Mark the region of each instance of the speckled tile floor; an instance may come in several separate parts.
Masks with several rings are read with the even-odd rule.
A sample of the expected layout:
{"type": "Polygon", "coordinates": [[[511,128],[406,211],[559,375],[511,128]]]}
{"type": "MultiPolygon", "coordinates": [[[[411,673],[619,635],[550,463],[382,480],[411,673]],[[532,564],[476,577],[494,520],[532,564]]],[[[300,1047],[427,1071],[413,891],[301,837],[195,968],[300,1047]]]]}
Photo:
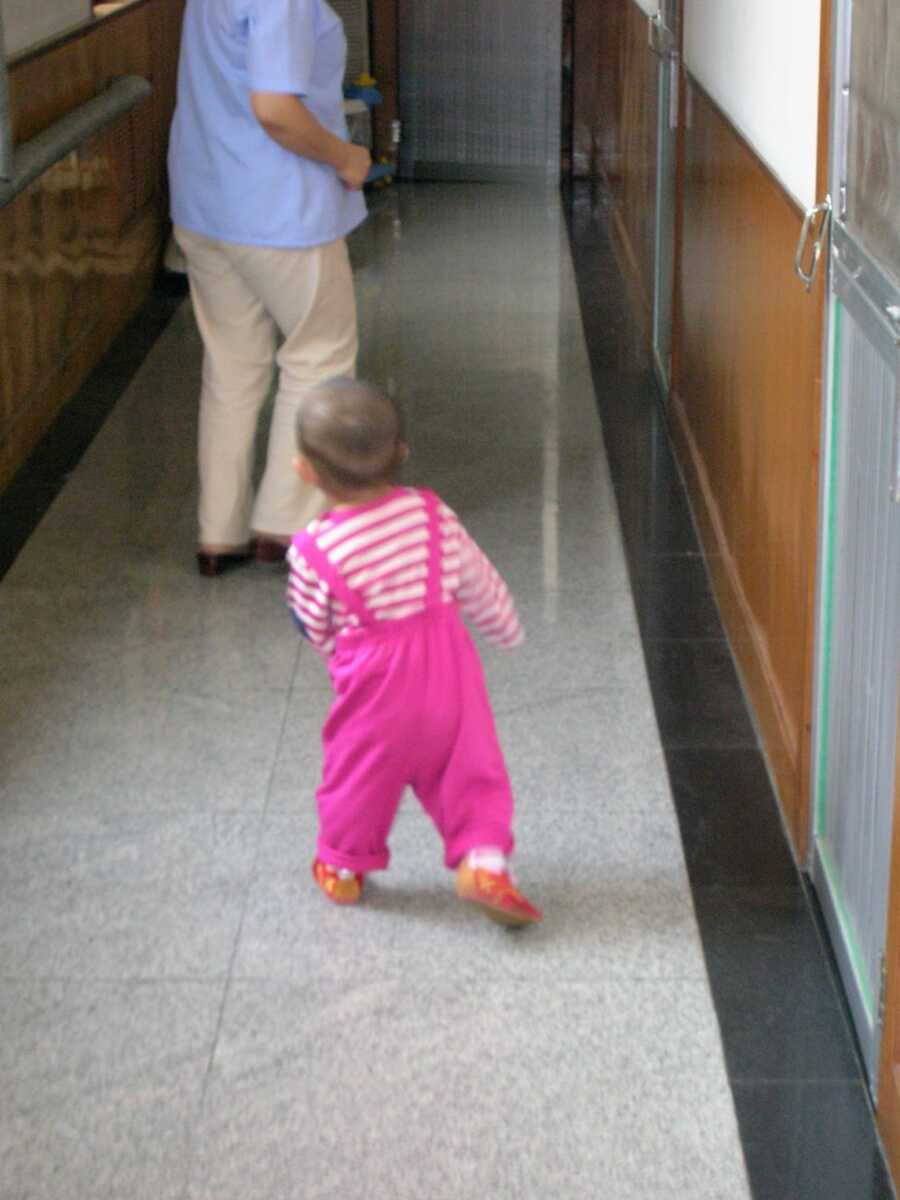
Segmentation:
{"type": "Polygon", "coordinates": [[[319,728],[328,692],[319,660],[302,647],[282,606],[283,578],[254,568],[209,582],[194,574],[194,435],[199,346],[188,303],[179,308],[0,585],[0,713],[4,732],[0,784],[0,1190],[5,1200],[315,1200],[340,1194],[383,1200],[468,1200],[474,1193],[510,1200],[577,1194],[619,1200],[743,1200],[749,1193],[737,1122],[644,660],[558,196],[516,189],[455,185],[392,189],[354,242],[362,337],[361,372],[395,389],[408,409],[413,454],[408,477],[442,492],[510,581],[530,636],[517,655],[484,654],[517,799],[518,874],[547,915],[543,926],[515,936],[483,923],[456,903],[435,837],[412,801],[403,806],[393,840],[394,864],[358,911],[330,909],[309,880],[319,728]]]}

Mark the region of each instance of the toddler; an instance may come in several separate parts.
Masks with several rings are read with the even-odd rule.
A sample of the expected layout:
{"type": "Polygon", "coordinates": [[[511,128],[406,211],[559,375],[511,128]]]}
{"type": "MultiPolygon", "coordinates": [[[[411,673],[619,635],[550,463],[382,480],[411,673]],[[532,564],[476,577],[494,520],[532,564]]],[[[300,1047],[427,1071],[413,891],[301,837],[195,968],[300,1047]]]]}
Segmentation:
{"type": "Polygon", "coordinates": [[[290,569],[288,604],[302,632],[327,660],[335,697],[323,729],[323,774],[317,794],[320,829],[312,876],[328,898],[341,905],[359,900],[366,873],[388,867],[387,839],[405,786],[411,787],[443,838],[446,866],[455,869],[457,894],[500,922],[518,926],[540,921],[541,913],[518,891],[506,861],[513,847],[511,787],[497,738],[478,653],[460,617],[461,611],[490,642],[512,649],[524,639],[507,586],[449,508],[431,491],[395,485],[396,474],[407,454],[400,414],[392,399],[369,383],[338,377],[309,392],[298,416],[298,475],[324,492],[330,508],[292,541],[287,557],[290,569]]]}

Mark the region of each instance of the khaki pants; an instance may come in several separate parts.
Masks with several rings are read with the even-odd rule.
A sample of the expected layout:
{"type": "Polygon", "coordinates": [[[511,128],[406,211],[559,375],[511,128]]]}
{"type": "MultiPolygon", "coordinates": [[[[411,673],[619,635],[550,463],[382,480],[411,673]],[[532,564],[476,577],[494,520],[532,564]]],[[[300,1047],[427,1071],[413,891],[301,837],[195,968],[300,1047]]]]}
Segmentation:
{"type": "Polygon", "coordinates": [[[208,239],[178,228],[174,234],[186,257],[193,305],[204,348],[199,420],[199,544],[213,550],[244,546],[252,532],[289,537],[323,510],[323,496],[300,481],[292,467],[296,452],[295,417],[304,394],[315,384],[334,376],[354,375],[358,342],[353,281],[344,239],[311,248],[281,249],[241,245],[208,239]],[[253,487],[254,446],[260,410],[268,394],[276,362],[279,375],[264,472],[256,496],[253,487]],[[276,354],[276,334],[284,339],[276,354]]]}

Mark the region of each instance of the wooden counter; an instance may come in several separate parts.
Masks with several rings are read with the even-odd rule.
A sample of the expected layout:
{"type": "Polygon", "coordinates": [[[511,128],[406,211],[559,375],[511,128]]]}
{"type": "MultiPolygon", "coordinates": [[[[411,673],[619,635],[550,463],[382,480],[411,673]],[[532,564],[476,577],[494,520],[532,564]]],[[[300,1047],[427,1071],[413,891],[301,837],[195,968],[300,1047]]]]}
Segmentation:
{"type": "Polygon", "coordinates": [[[179,38],[184,0],[136,0],[114,13],[91,21],[10,61],[10,96],[15,144],[25,141],[96,94],[111,79],[128,74],[144,75],[153,85],[153,96],[49,170],[0,213],[0,489],[8,482],[57,414],[146,296],[159,262],[166,225],[166,147],[174,100],[179,38]]]}

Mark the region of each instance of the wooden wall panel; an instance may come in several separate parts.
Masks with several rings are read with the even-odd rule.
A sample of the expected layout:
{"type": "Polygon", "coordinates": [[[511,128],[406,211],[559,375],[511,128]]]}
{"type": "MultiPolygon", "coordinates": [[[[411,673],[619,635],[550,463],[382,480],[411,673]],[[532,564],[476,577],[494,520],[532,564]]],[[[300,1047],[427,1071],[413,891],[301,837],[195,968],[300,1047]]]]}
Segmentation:
{"type": "MultiPolygon", "coordinates": [[[[817,467],[821,382],[822,288],[807,296],[793,275],[793,257],[803,215],[755,154],[701,90],[692,86],[683,115],[677,206],[678,269],[674,321],[672,417],[677,448],[688,479],[725,621],[773,769],[782,805],[799,857],[805,854],[807,839],[817,500],[817,467]]],[[[576,0],[574,151],[576,168],[602,173],[611,184],[614,245],[649,336],[653,301],[656,210],[658,62],[647,45],[647,17],[633,0],[576,0]]],[[[823,28],[823,54],[830,54],[830,40],[823,28]]]]}
{"type": "Polygon", "coordinates": [[[575,22],[574,157],[576,174],[603,173],[611,186],[616,249],[639,309],[649,329],[654,285],[657,151],[658,60],[649,49],[647,16],[633,0],[610,0],[599,6],[589,0],[579,0],[575,22]]]}
{"type": "Polygon", "coordinates": [[[371,0],[371,24],[372,28],[371,49],[372,71],[383,97],[383,102],[373,110],[373,137],[375,158],[393,158],[394,152],[391,135],[391,123],[399,117],[398,100],[398,49],[397,0],[371,0]]]}
{"type": "Polygon", "coordinates": [[[820,413],[821,294],[807,295],[793,273],[793,260],[802,220],[799,209],[703,91],[688,79],[682,179],[680,251],[676,277],[677,371],[672,407],[676,440],[702,531],[724,620],[762,733],[784,811],[799,855],[804,856],[808,837],[808,801],[805,784],[817,494],[820,413]]]}
{"type": "Polygon", "coordinates": [[[620,7],[622,0],[613,0],[602,6],[587,0],[574,0],[572,19],[572,33],[571,56],[572,173],[577,178],[590,178],[596,174],[599,136],[603,114],[600,96],[601,82],[609,73],[600,57],[604,52],[608,55],[617,42],[610,39],[608,26],[620,7]]]}
{"type": "Polygon", "coordinates": [[[623,22],[620,51],[621,109],[620,127],[621,167],[614,189],[616,200],[616,219],[624,249],[632,264],[634,281],[648,328],[652,319],[655,261],[657,165],[658,59],[648,47],[648,17],[635,3],[629,3],[623,22]]]}
{"type": "Polygon", "coordinates": [[[610,180],[619,176],[622,167],[621,110],[624,23],[634,0],[606,0],[600,5],[594,0],[575,0],[573,59],[573,171],[576,177],[593,177],[602,172],[610,180]]]}
{"type": "Polygon", "coordinates": [[[93,95],[117,74],[141,73],[153,83],[153,96],[51,169],[0,212],[0,368],[0,487],[4,486],[146,295],[158,263],[165,224],[166,194],[165,153],[174,98],[178,44],[184,0],[146,0],[37,55],[15,62],[10,71],[10,94],[15,142],[24,141],[93,95]]]}

